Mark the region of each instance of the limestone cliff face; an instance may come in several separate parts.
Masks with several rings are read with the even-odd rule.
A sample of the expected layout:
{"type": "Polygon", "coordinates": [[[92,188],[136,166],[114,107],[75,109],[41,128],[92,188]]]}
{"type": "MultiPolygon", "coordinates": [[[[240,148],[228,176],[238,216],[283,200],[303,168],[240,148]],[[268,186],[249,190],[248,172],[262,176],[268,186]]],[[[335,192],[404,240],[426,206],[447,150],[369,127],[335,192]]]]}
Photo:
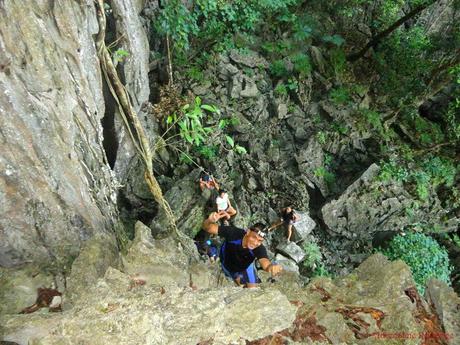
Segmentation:
{"type": "MultiPolygon", "coordinates": [[[[150,92],[148,77],[148,67],[149,49],[147,36],[142,26],[141,19],[139,15],[143,8],[144,0],[115,0],[111,2],[116,26],[117,37],[121,37],[120,42],[120,46],[129,53],[119,71],[124,78],[126,87],[128,91],[135,110],[140,111],[143,104],[148,100],[150,92]]],[[[118,145],[114,169],[118,176],[124,176],[129,164],[134,154],[134,147],[130,138],[124,130],[124,125],[119,115],[115,115],[114,122],[118,136],[117,139],[118,145]]]]}
{"type": "MultiPolygon", "coordinates": [[[[27,262],[61,262],[77,253],[82,243],[96,233],[108,233],[117,217],[114,205],[115,195],[113,179],[104,151],[101,121],[105,113],[102,77],[93,37],[99,31],[94,3],[90,0],[76,2],[38,1],[7,1],[0,1],[0,140],[1,144],[0,163],[0,266],[10,267],[27,262]]],[[[142,86],[142,93],[137,93],[140,84],[145,83],[147,70],[144,62],[138,72],[126,73],[127,85],[136,85],[137,103],[141,103],[148,98],[148,86],[142,86]]],[[[131,65],[137,65],[136,59],[146,61],[148,52],[145,46],[131,55],[131,65]]],[[[126,12],[135,11],[135,7],[128,5],[117,8],[119,17],[132,18],[126,12]]],[[[128,24],[125,29],[141,28],[128,24]]]]}

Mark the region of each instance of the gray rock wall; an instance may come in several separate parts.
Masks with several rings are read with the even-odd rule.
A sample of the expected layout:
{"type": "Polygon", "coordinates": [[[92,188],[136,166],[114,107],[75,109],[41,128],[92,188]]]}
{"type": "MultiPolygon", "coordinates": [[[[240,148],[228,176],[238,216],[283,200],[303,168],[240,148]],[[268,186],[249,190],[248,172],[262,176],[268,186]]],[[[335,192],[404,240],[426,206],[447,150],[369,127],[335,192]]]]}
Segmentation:
{"type": "MultiPolygon", "coordinates": [[[[101,120],[105,111],[102,89],[102,78],[93,38],[98,31],[98,26],[94,2],[90,0],[76,2],[24,1],[0,1],[0,168],[0,266],[11,267],[28,261],[41,262],[61,262],[75,256],[84,241],[97,233],[111,232],[111,222],[117,219],[114,206],[115,194],[112,174],[107,164],[103,147],[101,120]]],[[[133,51],[130,57],[130,64],[144,66],[126,75],[128,85],[137,85],[132,89],[138,96],[138,105],[148,97],[148,90],[144,84],[147,80],[145,64],[148,52],[143,44],[141,49],[133,51]]],[[[129,18],[123,11],[134,11],[134,7],[126,4],[118,9],[119,16],[129,18]]],[[[127,25],[123,30],[141,30],[140,25],[127,25]]],[[[129,33],[128,38],[137,33],[129,33]]]]}
{"type": "Polygon", "coordinates": [[[423,228],[427,232],[444,231],[448,232],[456,230],[460,221],[457,217],[450,215],[441,207],[441,203],[435,193],[431,193],[429,202],[422,203],[417,207],[412,206],[418,202],[404,187],[400,182],[394,181],[385,182],[378,179],[380,167],[373,163],[362,176],[349,186],[338,199],[330,201],[323,206],[321,212],[328,230],[345,238],[350,239],[356,238],[363,239],[370,239],[377,231],[391,231],[398,232],[409,226],[423,228]]]}

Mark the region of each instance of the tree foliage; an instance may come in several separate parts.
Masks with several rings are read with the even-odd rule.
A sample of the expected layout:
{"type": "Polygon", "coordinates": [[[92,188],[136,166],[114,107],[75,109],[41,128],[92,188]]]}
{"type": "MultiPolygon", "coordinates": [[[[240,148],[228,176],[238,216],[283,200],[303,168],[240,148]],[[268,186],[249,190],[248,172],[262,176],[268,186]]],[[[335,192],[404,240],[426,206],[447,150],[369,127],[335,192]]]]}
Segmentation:
{"type": "Polygon", "coordinates": [[[256,1],[236,0],[232,1],[200,0],[193,1],[189,6],[178,0],[162,1],[163,7],[159,13],[158,19],[154,24],[156,31],[161,34],[168,35],[173,39],[176,54],[184,55],[193,44],[196,49],[207,45],[218,51],[226,48],[230,48],[234,45],[233,38],[234,34],[252,34],[265,17],[270,13],[276,13],[286,9],[297,2],[297,0],[266,0],[256,1]]]}
{"type": "Polygon", "coordinates": [[[426,235],[419,233],[411,233],[404,235],[399,235],[393,238],[388,248],[382,251],[389,259],[393,260],[402,259],[410,268],[420,294],[424,293],[426,283],[431,277],[442,281],[450,285],[450,276],[452,269],[449,263],[449,259],[446,250],[442,247],[432,238],[426,235]]]}
{"type": "Polygon", "coordinates": [[[193,104],[187,103],[177,112],[166,117],[166,124],[167,128],[166,133],[170,136],[166,139],[165,143],[180,152],[180,160],[188,164],[193,163],[196,154],[208,160],[212,159],[218,155],[219,149],[225,149],[241,155],[248,153],[244,147],[237,144],[231,135],[225,133],[225,129],[230,125],[235,125],[239,122],[233,118],[220,118],[221,112],[215,105],[203,104],[200,97],[195,97],[193,104]],[[182,139],[179,141],[173,141],[178,135],[182,139]],[[218,121],[214,118],[208,114],[218,116],[218,121]],[[172,133],[168,133],[172,129],[172,133]]]}

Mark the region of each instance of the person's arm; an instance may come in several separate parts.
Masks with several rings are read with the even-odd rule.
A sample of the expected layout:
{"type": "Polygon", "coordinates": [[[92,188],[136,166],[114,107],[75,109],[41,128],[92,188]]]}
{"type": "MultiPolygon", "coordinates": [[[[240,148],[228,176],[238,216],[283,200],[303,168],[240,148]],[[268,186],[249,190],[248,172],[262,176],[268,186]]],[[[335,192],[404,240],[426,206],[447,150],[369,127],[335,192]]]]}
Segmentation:
{"type": "Polygon", "coordinates": [[[214,186],[217,191],[219,191],[220,188],[219,185],[213,176],[211,176],[212,180],[214,184],[214,186]]]}
{"type": "Polygon", "coordinates": [[[271,231],[275,229],[282,224],[283,224],[283,220],[282,219],[280,220],[276,223],[272,224],[267,230],[267,232],[271,231]]]}
{"type": "Polygon", "coordinates": [[[278,264],[275,264],[271,263],[269,259],[265,258],[261,258],[260,257],[259,262],[263,270],[269,273],[273,276],[275,276],[279,274],[282,270],[282,266],[278,264]]]}
{"type": "Polygon", "coordinates": [[[277,275],[282,269],[281,265],[280,265],[276,263],[272,263],[268,258],[267,252],[266,248],[262,245],[254,249],[254,253],[260,264],[262,268],[265,271],[269,273],[273,276],[277,275]]]}
{"type": "Polygon", "coordinates": [[[217,221],[225,216],[226,215],[221,213],[223,212],[216,213],[218,212],[212,212],[207,219],[203,222],[202,227],[205,231],[211,234],[218,234],[218,230],[219,226],[218,227],[217,221]]]}

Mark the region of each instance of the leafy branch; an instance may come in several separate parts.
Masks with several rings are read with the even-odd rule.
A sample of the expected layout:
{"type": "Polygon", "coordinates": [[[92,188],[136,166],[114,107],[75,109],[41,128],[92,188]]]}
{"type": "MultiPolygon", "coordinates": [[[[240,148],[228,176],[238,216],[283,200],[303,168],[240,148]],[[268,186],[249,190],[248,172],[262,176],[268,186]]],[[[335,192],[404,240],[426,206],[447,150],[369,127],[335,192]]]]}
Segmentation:
{"type": "MultiPolygon", "coordinates": [[[[166,118],[167,129],[163,135],[163,137],[174,128],[179,132],[170,136],[163,141],[169,146],[173,146],[172,139],[179,137],[182,139],[182,143],[201,150],[211,144],[224,135],[225,142],[220,141],[220,145],[227,151],[232,150],[241,155],[248,152],[243,146],[238,145],[230,135],[224,134],[225,129],[230,125],[235,125],[238,121],[232,118],[228,119],[220,119],[217,124],[206,126],[205,124],[206,112],[212,114],[220,115],[220,110],[214,105],[203,104],[200,97],[195,97],[193,105],[187,104],[180,109],[179,116],[177,112],[170,115],[166,118]]],[[[185,161],[195,163],[188,153],[185,161]]],[[[184,150],[180,150],[176,147],[173,148],[177,151],[180,151],[183,157],[184,150]]],[[[203,151],[210,153],[208,149],[203,151]]]]}

